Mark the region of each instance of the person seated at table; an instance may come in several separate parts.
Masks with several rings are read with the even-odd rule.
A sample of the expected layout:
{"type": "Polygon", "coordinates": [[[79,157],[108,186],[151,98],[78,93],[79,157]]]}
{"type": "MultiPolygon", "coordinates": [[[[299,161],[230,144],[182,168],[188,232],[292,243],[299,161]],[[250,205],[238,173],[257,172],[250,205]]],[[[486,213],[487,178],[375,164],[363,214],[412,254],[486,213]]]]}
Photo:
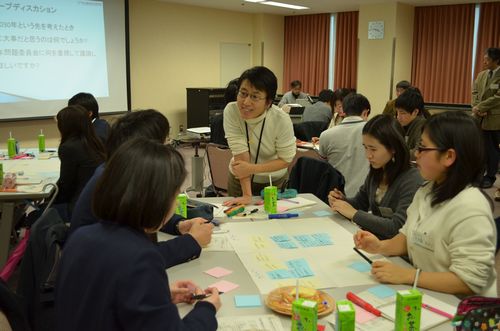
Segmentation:
{"type": "Polygon", "coordinates": [[[288,104],[295,104],[297,103],[297,99],[305,99],[309,96],[306,93],[302,92],[302,85],[301,81],[297,80],[295,80],[290,83],[291,90],[285,93],[280,101],[278,105],[280,108],[285,105],[288,104]]]}
{"type": "MultiPolygon", "coordinates": [[[[207,224],[204,218],[195,218],[187,220],[178,215],[174,215],[160,231],[181,236],[157,244],[165,260],[166,268],[199,257],[202,247],[210,243],[213,225],[207,224]]],[[[139,111],[129,112],[118,119],[112,126],[107,143],[107,159],[109,160],[120,146],[131,139],[138,137],[148,138],[159,143],[164,143],[168,136],[170,128],[167,118],[157,110],[149,109],[139,111]]],[[[98,222],[97,218],[91,211],[91,198],[97,183],[104,171],[105,164],[101,164],[83,190],[74,208],[70,226],[70,236],[77,228],[98,222]]]]}
{"type": "Polygon", "coordinates": [[[318,100],[315,104],[311,105],[305,107],[302,117],[302,122],[323,122],[327,125],[329,124],[332,118],[332,103],[334,92],[329,89],[325,89],[320,92],[318,100]]]}
{"type": "Polygon", "coordinates": [[[94,192],[92,202],[93,210],[100,222],[77,229],[65,244],[60,264],[55,294],[57,330],[217,330],[216,311],[222,306],[217,288],[209,288],[204,291],[190,281],[182,281],[171,284],[165,271],[164,260],[154,243],[149,240],[148,234],[156,233],[173,215],[176,205],[176,197],[186,176],[185,166],[182,155],[170,146],[144,138],[135,138],[120,146],[108,162],[94,192]],[[197,302],[189,313],[181,320],[176,303],[193,303],[192,294],[210,294],[207,298],[197,302]]]}
{"type": "MultiPolygon", "coordinates": [[[[396,117],[397,113],[395,106],[395,100],[397,99],[392,99],[387,102],[382,114],[391,116],[396,117]]],[[[400,96],[406,90],[411,87],[411,83],[405,80],[402,80],[396,84],[396,98],[400,96]]]]}
{"type": "Polygon", "coordinates": [[[415,193],[422,183],[422,179],[417,169],[411,167],[409,151],[404,141],[402,128],[394,117],[386,115],[377,115],[366,123],[362,131],[362,139],[366,157],[371,166],[365,181],[355,196],[346,198],[339,190],[335,189],[329,193],[329,203],[332,209],[350,220],[362,228],[370,231],[380,238],[393,238],[406,220],[406,210],[411,202],[415,193]]]}
{"type": "Polygon", "coordinates": [[[343,101],[343,110],[346,116],[341,124],[325,130],[320,136],[321,143],[319,147],[319,154],[324,158],[336,169],[341,172],[345,180],[345,189],[344,191],[347,196],[354,196],[365,181],[367,175],[369,170],[369,164],[365,156],[362,139],[362,130],[365,125],[371,110],[371,106],[367,98],[360,94],[349,94],[343,101]]]}
{"type": "Polygon", "coordinates": [[[465,113],[450,111],[430,117],[424,126],[420,145],[417,150],[417,164],[422,176],[428,182],[418,190],[407,211],[408,219],[398,235],[388,240],[380,240],[368,231],[358,231],[354,236],[355,246],[368,252],[392,256],[409,256],[413,268],[402,267],[388,262],[376,261],[372,263],[372,274],[380,282],[396,284],[412,284],[415,280],[419,287],[459,295],[475,294],[493,297],[497,297],[497,279],[495,269],[495,249],[497,233],[490,205],[486,197],[476,186],[482,175],[484,155],[480,132],[473,118],[465,113]],[[416,281],[417,269],[422,269],[416,281]]]}
{"type": "Polygon", "coordinates": [[[62,218],[66,221],[70,219],[72,211],[81,191],[92,176],[98,165],[103,162],[105,157],[104,148],[94,131],[86,110],[80,106],[68,106],[59,111],[56,116],[57,126],[61,136],[61,141],[58,150],[58,154],[60,161],[60,174],[57,183],[59,192],[54,203],[62,218]]]}
{"type": "Polygon", "coordinates": [[[237,101],[229,103],[224,110],[224,128],[227,140],[233,156],[229,166],[228,185],[228,195],[236,198],[226,201],[225,205],[238,204],[236,203],[247,204],[251,203],[252,193],[259,195],[261,190],[269,184],[269,176],[271,176],[273,185],[279,187],[288,179],[287,168],[294,157],[296,151],[295,140],[291,118],[279,108],[272,104],[276,93],[277,85],[277,79],[273,72],[266,67],[258,66],[247,70],[240,76],[237,101]]]}
{"type": "Polygon", "coordinates": [[[92,94],[88,93],[80,92],[70,98],[68,102],[68,106],[76,105],[83,106],[87,110],[96,134],[104,145],[106,141],[109,133],[110,126],[107,121],[99,118],[99,109],[98,102],[92,94]]]}
{"type": "Polygon", "coordinates": [[[395,102],[395,106],[397,114],[397,119],[405,131],[405,140],[407,145],[410,150],[410,157],[414,158],[416,149],[419,145],[422,128],[425,123],[425,119],[428,114],[424,107],[424,100],[418,88],[410,87],[396,98],[395,102]]]}

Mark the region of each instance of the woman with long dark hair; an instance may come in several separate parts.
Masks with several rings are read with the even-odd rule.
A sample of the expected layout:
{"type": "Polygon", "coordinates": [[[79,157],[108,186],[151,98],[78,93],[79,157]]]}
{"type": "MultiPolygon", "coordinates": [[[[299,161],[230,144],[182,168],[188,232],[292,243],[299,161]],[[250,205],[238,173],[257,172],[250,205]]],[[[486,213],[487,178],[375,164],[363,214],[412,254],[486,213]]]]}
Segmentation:
{"type": "Polygon", "coordinates": [[[56,203],[61,205],[62,208],[57,208],[61,213],[63,218],[69,219],[73,207],[81,191],[94,172],[97,166],[104,161],[105,155],[103,146],[99,139],[96,135],[88,115],[87,110],[81,106],[68,106],[59,111],[56,117],[58,129],[61,135],[61,140],[58,151],[59,157],[61,162],[60,167],[60,176],[57,183],[59,190],[56,203]]]}

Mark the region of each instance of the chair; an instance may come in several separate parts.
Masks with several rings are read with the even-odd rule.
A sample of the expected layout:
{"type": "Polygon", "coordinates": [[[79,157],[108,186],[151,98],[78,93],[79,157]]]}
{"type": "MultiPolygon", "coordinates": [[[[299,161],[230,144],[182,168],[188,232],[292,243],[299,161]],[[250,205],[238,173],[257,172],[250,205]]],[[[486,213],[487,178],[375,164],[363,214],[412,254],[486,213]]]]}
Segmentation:
{"type": "Polygon", "coordinates": [[[322,132],[328,128],[329,123],[318,121],[312,121],[308,122],[294,123],[293,125],[295,137],[303,141],[311,141],[312,137],[319,137],[322,132]]]}
{"type": "Polygon", "coordinates": [[[230,149],[226,146],[210,143],[206,145],[206,154],[207,156],[212,184],[217,195],[218,196],[227,196],[228,180],[229,164],[232,157],[232,153],[230,149]]]}
{"type": "Polygon", "coordinates": [[[319,153],[315,150],[309,149],[305,149],[297,148],[296,153],[294,158],[290,163],[288,167],[288,174],[291,174],[291,172],[296,163],[299,158],[304,157],[314,158],[319,160],[323,160],[322,159],[319,153]]]}
{"type": "Polygon", "coordinates": [[[210,142],[213,143],[225,146],[229,146],[225,137],[225,133],[223,125],[223,114],[219,114],[214,116],[210,119],[210,142]]]}
{"type": "Polygon", "coordinates": [[[296,189],[300,193],[311,193],[313,194],[327,204],[328,204],[328,193],[334,188],[336,188],[343,192],[344,190],[345,181],[343,175],[326,161],[314,158],[304,157],[300,157],[297,161],[290,174],[288,187],[296,189]]]}

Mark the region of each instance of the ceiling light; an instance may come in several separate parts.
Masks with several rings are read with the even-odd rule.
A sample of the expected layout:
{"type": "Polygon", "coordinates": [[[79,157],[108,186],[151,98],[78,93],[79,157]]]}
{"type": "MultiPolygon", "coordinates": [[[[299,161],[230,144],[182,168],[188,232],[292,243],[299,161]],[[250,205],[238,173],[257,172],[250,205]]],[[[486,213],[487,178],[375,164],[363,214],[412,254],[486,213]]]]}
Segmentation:
{"type": "MultiPolygon", "coordinates": [[[[271,1],[263,1],[265,2],[259,1],[262,4],[274,6],[287,8],[299,10],[310,9],[309,7],[294,5],[279,2],[271,1]]],[[[258,2],[254,0],[253,0],[252,2],[258,2]]],[[[248,1],[250,0],[245,0],[248,1]]]]}
{"type": "Polygon", "coordinates": [[[264,0],[245,0],[245,2],[247,2],[256,3],[266,1],[264,0]]]}

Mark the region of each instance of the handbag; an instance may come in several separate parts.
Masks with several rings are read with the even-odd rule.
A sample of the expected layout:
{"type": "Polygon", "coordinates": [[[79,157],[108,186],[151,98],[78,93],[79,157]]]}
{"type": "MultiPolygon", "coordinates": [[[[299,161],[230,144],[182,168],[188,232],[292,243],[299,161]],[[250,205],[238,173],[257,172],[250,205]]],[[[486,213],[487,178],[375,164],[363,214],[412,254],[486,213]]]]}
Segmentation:
{"type": "Polygon", "coordinates": [[[491,298],[479,296],[471,296],[464,299],[459,303],[456,314],[452,322],[452,323],[457,331],[496,331],[500,330],[500,298],[491,298]]]}

